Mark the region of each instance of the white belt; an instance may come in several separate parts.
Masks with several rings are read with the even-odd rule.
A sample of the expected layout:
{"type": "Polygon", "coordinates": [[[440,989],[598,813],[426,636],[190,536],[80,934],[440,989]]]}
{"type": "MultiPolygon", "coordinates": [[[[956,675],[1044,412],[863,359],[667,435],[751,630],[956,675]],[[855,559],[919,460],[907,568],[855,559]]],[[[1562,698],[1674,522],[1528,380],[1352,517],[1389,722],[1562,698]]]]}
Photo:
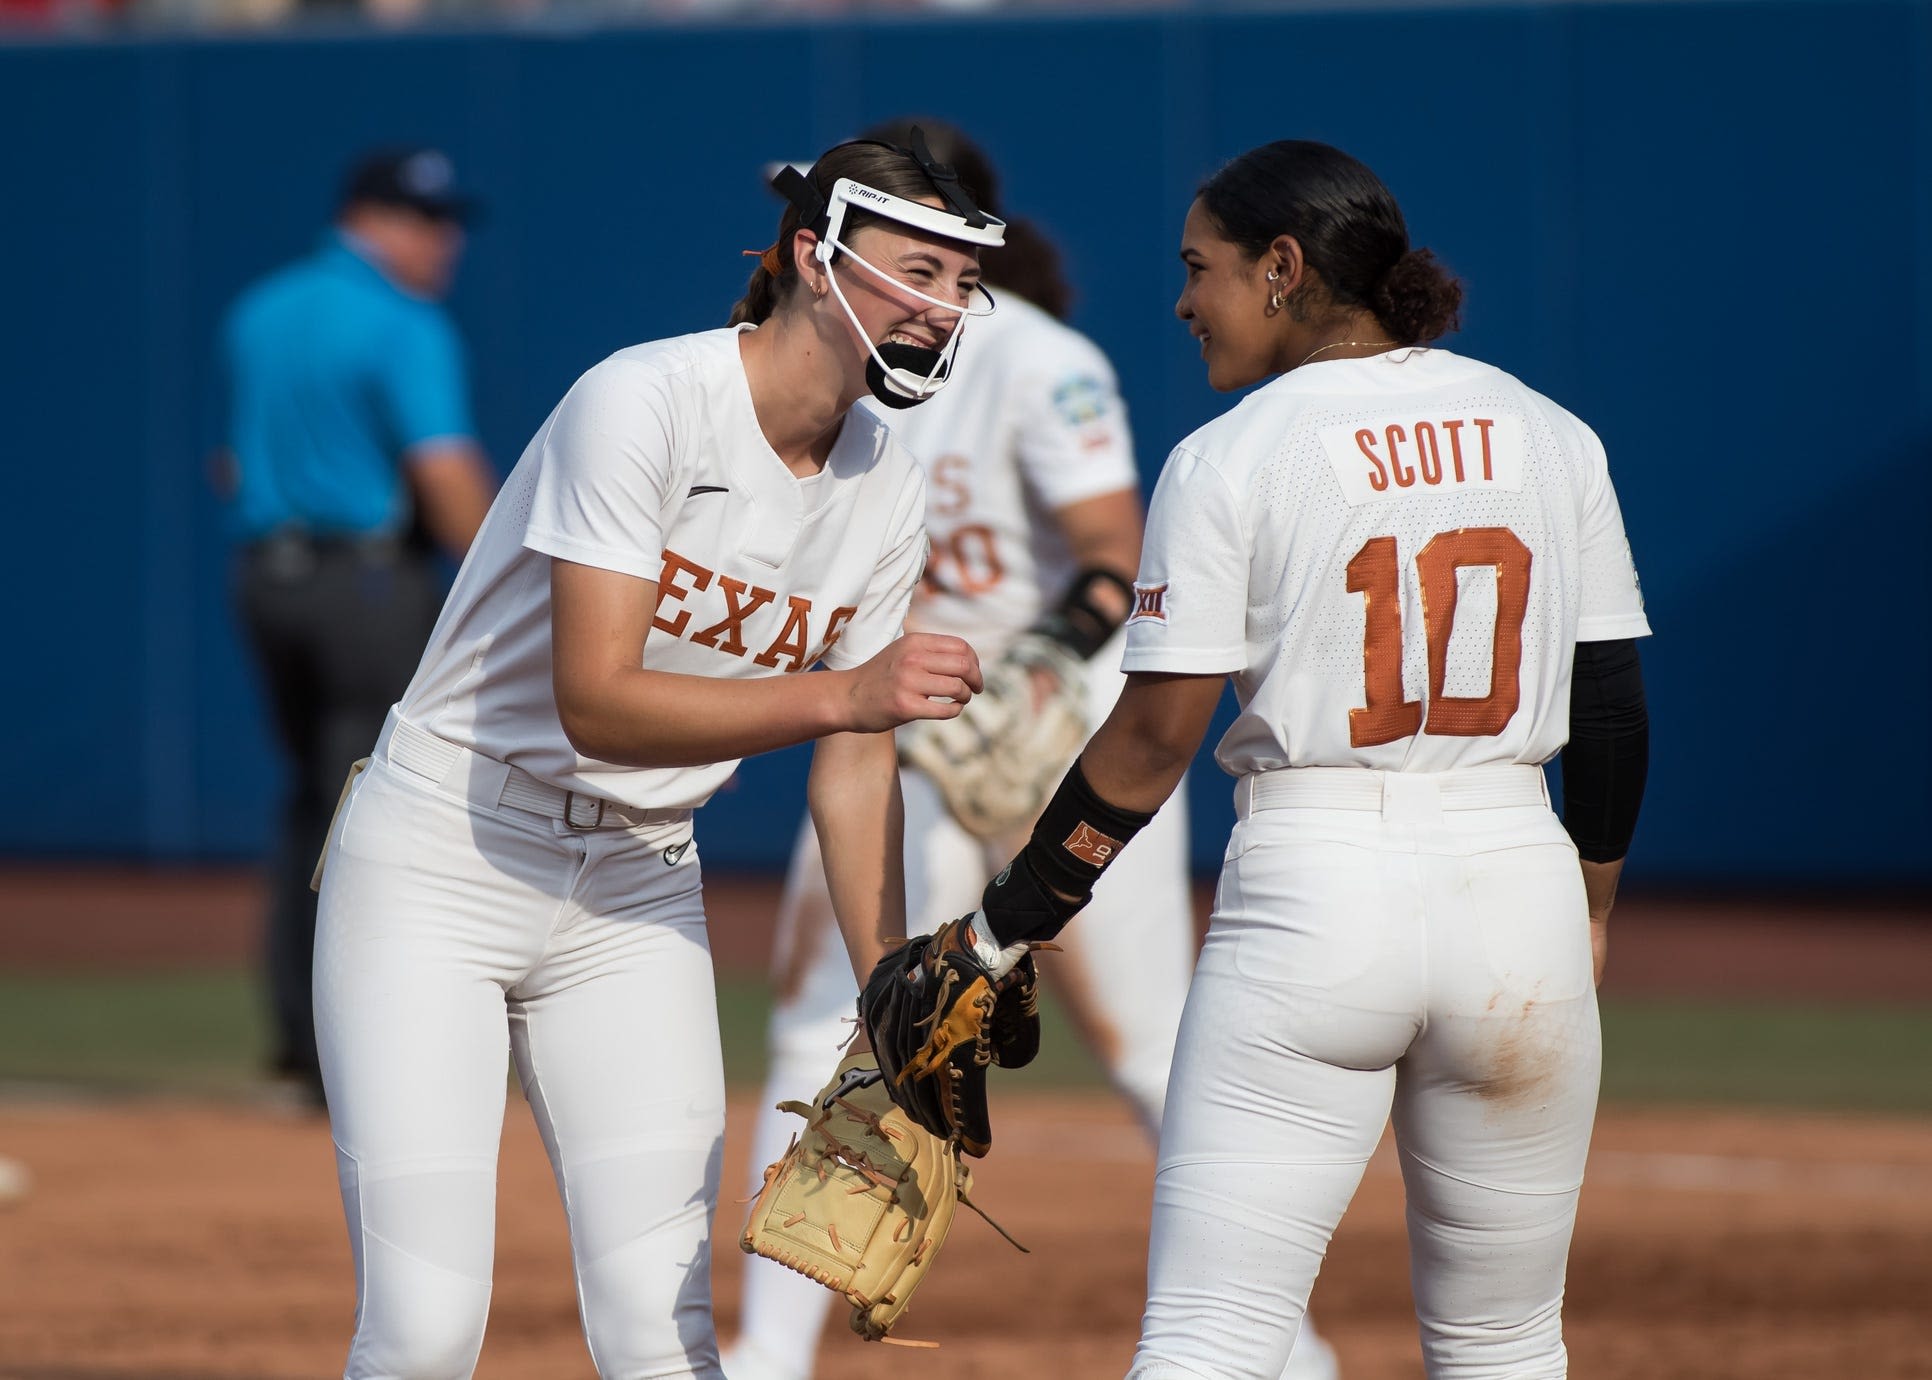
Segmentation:
{"type": "Polygon", "coordinates": [[[1389,772],[1347,767],[1290,768],[1246,775],[1237,784],[1235,798],[1237,813],[1243,817],[1254,811],[1288,808],[1318,808],[1389,812],[1398,805],[1421,804],[1445,811],[1547,805],[1549,801],[1544,773],[1539,766],[1509,764],[1434,773],[1389,772]]]}
{"type": "Polygon", "coordinates": [[[441,784],[462,784],[467,798],[485,807],[508,806],[562,822],[572,829],[625,828],[660,825],[688,819],[690,809],[642,809],[553,786],[522,769],[451,743],[390,713],[377,747],[378,756],[398,767],[441,784]]]}

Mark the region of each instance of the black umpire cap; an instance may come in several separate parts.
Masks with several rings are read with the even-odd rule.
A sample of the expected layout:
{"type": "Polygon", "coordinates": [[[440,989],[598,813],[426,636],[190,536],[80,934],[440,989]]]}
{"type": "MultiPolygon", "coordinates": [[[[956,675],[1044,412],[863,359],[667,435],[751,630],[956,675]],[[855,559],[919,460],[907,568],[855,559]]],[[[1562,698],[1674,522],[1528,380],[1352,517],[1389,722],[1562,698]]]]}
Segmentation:
{"type": "Polygon", "coordinates": [[[342,188],[340,208],[365,203],[406,207],[432,218],[466,224],[474,222],[483,208],[477,199],[458,187],[453,163],[445,153],[433,147],[415,146],[377,150],[364,156],[351,171],[342,188]]]}

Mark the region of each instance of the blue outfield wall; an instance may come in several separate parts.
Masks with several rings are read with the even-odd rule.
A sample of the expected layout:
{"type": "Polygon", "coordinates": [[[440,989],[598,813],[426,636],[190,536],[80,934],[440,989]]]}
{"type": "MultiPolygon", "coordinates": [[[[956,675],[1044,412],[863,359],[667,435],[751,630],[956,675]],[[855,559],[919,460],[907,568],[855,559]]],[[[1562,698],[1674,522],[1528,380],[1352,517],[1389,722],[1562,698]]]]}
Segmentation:
{"type": "MultiPolygon", "coordinates": [[[[0,797],[0,854],[183,859],[250,856],[264,848],[278,769],[229,616],[222,518],[200,459],[214,437],[209,347],[221,306],[250,278],[307,248],[327,216],[338,171],[358,147],[405,138],[443,143],[492,202],[453,299],[470,346],[483,438],[505,469],[572,377],[616,346],[719,324],[778,213],[757,179],[766,160],[811,154],[874,118],[921,107],[974,129],[1006,169],[1009,206],[1043,223],[1066,248],[1081,295],[1076,319],[1117,361],[1149,483],[1170,444],[1222,408],[1172,313],[1178,231],[1194,185],[1222,159],[1271,137],[1321,137],[1359,154],[1392,184],[1416,234],[1467,279],[1467,328],[1452,345],[1511,369],[1594,424],[1607,443],[1658,635],[1645,648],[1655,727],[1652,785],[1632,875],[1709,883],[1932,882],[1932,541],[1932,358],[1932,10],[1918,3],[1546,6],[894,19],[839,24],[0,46],[0,258],[9,270],[0,360],[11,533],[0,566],[15,618],[0,694],[8,788],[0,797]]],[[[715,863],[778,865],[800,811],[803,754],[757,761],[706,813],[700,845],[715,863]]],[[[1229,820],[1227,781],[1206,761],[1193,777],[1197,863],[1213,866],[1229,820]]]]}

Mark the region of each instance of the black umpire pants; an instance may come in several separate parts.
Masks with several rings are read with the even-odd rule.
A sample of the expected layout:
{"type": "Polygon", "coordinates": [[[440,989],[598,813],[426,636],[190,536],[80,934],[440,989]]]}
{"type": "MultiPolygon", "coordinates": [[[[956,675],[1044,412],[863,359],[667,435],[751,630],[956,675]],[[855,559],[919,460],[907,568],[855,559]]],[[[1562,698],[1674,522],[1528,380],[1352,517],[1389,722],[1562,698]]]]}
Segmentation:
{"type": "Polygon", "coordinates": [[[276,536],[243,548],[238,565],[236,595],[243,628],[262,679],[290,774],[271,869],[265,960],[275,1042],[273,1067],[320,1090],[311,990],[316,900],[308,885],[350,763],[372,751],[386,715],[414,673],[442,604],[442,578],[432,555],[396,540],[276,536]]]}

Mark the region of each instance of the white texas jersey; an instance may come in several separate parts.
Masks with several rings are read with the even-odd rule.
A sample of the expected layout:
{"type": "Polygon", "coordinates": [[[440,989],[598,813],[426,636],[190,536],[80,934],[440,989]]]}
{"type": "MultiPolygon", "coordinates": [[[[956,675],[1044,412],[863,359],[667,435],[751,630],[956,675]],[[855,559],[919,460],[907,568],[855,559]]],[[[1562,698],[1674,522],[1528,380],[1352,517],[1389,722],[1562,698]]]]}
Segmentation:
{"type": "Polygon", "coordinates": [[[1098,347],[1039,308],[998,287],[996,313],[968,324],[953,377],[935,397],[909,410],[881,410],[882,419],[927,470],[930,562],[909,622],[922,630],[967,638],[983,660],[995,657],[1063,593],[1075,570],[1052,512],[1073,502],[1138,486],[1125,412],[1111,366],[1098,347]]]}
{"type": "Polygon", "coordinates": [[[452,742],[515,765],[561,788],[644,808],[696,807],[732,774],[735,760],[695,767],[636,769],[581,757],[562,732],[552,688],[549,578],[552,556],[658,582],[658,607],[641,659],[647,668],[719,678],[751,678],[804,671],[821,658],[836,669],[861,664],[899,635],[924,556],[924,482],[918,466],[869,413],[853,409],[820,474],[801,481],[778,457],[759,430],[737,343],[741,327],[646,343],[615,353],[579,378],[527,447],[494,504],[461,570],[417,673],[399,706],[402,717],[452,742]]]}
{"type": "Polygon", "coordinates": [[[1502,371],[1444,350],[1419,348],[1301,367],[1262,388],[1174,449],[1155,490],[1123,668],[1131,672],[1232,673],[1241,712],[1216,751],[1221,766],[1234,775],[1283,767],[1346,766],[1422,772],[1548,760],[1566,742],[1574,643],[1645,636],[1649,629],[1602,445],[1584,423],[1502,371]]]}

